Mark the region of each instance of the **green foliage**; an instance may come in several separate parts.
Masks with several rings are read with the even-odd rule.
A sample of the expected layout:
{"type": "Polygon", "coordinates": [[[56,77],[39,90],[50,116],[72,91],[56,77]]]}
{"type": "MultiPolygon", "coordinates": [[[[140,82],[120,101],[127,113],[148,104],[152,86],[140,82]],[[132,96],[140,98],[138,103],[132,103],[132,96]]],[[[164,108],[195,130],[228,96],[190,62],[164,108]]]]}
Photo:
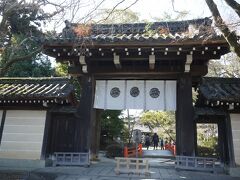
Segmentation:
{"type": "Polygon", "coordinates": [[[136,124],[136,118],[134,116],[130,115],[126,117],[123,117],[124,123],[124,127],[122,131],[122,139],[125,144],[130,144],[132,140],[132,136],[135,124],[136,124]]]}
{"type": "Polygon", "coordinates": [[[201,157],[210,157],[219,158],[219,152],[217,152],[217,150],[216,146],[213,147],[199,146],[197,148],[197,155],[201,157]]]}
{"type": "Polygon", "coordinates": [[[198,156],[213,157],[219,157],[218,146],[217,128],[217,125],[215,124],[197,124],[197,142],[198,146],[197,150],[198,156]]]}
{"type": "MultiPolygon", "coordinates": [[[[34,73],[34,76],[38,76],[39,72],[38,71],[46,64],[43,60],[39,60],[39,53],[41,50],[41,45],[37,38],[42,38],[43,34],[40,28],[42,22],[44,24],[44,20],[48,19],[48,15],[41,9],[39,5],[40,1],[39,2],[33,1],[29,2],[14,0],[3,0],[0,4],[0,12],[1,16],[0,21],[0,47],[3,47],[1,52],[0,65],[0,76],[12,74],[23,76],[28,76],[34,73]],[[26,67],[28,72],[24,72],[20,73],[14,68],[19,68],[23,71],[24,71],[23,67],[26,67]],[[35,65],[37,66],[33,73],[29,71],[31,65],[35,65]],[[14,64],[20,63],[19,62],[23,62],[23,66],[21,69],[19,64],[14,67],[14,64]],[[32,63],[28,63],[22,61],[33,61],[32,63]],[[14,71],[13,73],[9,71],[14,71]]],[[[50,76],[47,72],[45,76],[50,76]]]]}
{"type": "Polygon", "coordinates": [[[110,144],[112,145],[108,145],[106,148],[106,155],[108,158],[123,157],[123,147],[121,145],[117,144],[110,144]]]}
{"type": "Polygon", "coordinates": [[[162,111],[147,111],[143,113],[140,118],[140,123],[144,125],[145,126],[149,127],[149,128],[152,132],[154,128],[160,128],[160,132],[157,133],[161,136],[159,137],[169,138],[175,141],[175,135],[176,137],[175,130],[175,116],[174,112],[162,111]]]}
{"type": "Polygon", "coordinates": [[[39,55],[39,56],[35,57],[38,58],[32,61],[25,60],[25,61],[15,63],[9,70],[6,76],[11,77],[49,77],[53,75],[54,73],[54,71],[49,60],[47,58],[43,58],[45,57],[39,55]]]}
{"type": "Polygon", "coordinates": [[[153,23],[152,22],[148,22],[145,27],[144,32],[145,35],[152,36],[157,33],[158,30],[153,30],[151,27],[153,23]]]}
{"type": "Polygon", "coordinates": [[[124,123],[122,119],[120,119],[121,111],[119,110],[106,110],[102,113],[101,120],[101,130],[104,135],[106,135],[106,136],[108,140],[112,140],[117,137],[120,137],[121,135],[122,130],[124,126],[124,123]]]}
{"type": "Polygon", "coordinates": [[[68,65],[66,64],[61,63],[57,63],[55,67],[55,72],[56,76],[67,76],[68,74],[68,65]]]}
{"type": "Polygon", "coordinates": [[[81,88],[80,83],[79,83],[77,78],[71,78],[71,82],[73,85],[75,89],[74,88],[75,94],[75,96],[77,100],[80,100],[81,92],[81,88]]]}

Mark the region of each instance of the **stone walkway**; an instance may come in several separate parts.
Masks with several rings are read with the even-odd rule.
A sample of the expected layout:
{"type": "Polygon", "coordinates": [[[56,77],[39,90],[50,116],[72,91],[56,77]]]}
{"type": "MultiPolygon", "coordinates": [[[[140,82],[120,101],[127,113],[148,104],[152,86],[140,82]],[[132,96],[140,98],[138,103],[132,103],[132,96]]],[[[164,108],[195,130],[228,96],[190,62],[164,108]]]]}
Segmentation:
{"type": "Polygon", "coordinates": [[[237,179],[223,174],[219,175],[209,173],[205,173],[186,171],[176,171],[174,168],[170,167],[160,167],[150,168],[151,174],[151,176],[147,177],[145,175],[125,174],[116,175],[114,171],[114,167],[115,168],[113,164],[102,164],[100,163],[96,165],[92,165],[90,168],[76,167],[63,167],[47,168],[36,171],[35,172],[35,173],[40,174],[56,174],[57,176],[56,180],[111,180],[115,179],[118,180],[125,179],[123,180],[130,179],[128,180],[143,179],[161,179],[165,180],[180,179],[206,180],[210,179],[213,180],[224,180],[237,179]]]}
{"type": "Polygon", "coordinates": [[[240,178],[234,178],[224,174],[215,174],[202,172],[186,171],[176,171],[174,167],[174,163],[171,159],[159,158],[153,158],[149,159],[150,169],[150,176],[131,174],[125,174],[115,175],[114,169],[116,165],[114,160],[102,157],[100,162],[93,162],[90,167],[75,167],[65,166],[59,167],[49,167],[38,169],[31,171],[21,171],[5,170],[0,168],[0,180],[139,180],[137,179],[144,180],[178,180],[176,179],[185,180],[236,180],[240,178]]]}
{"type": "Polygon", "coordinates": [[[144,150],[143,148],[143,156],[146,157],[173,157],[173,154],[168,150],[159,150],[161,149],[153,150],[144,150]]]}
{"type": "Polygon", "coordinates": [[[48,175],[48,177],[56,177],[55,180],[116,180],[136,180],[140,179],[145,180],[155,179],[166,180],[175,180],[179,179],[196,180],[236,180],[240,178],[234,178],[224,174],[216,174],[200,172],[186,171],[176,171],[172,165],[163,163],[158,165],[159,166],[150,167],[150,171],[151,175],[150,176],[131,174],[124,174],[116,175],[114,171],[115,163],[109,162],[99,162],[95,164],[92,164],[89,168],[79,167],[50,167],[36,170],[31,172],[30,175],[29,180],[35,180],[30,177],[34,177],[33,175],[41,177],[48,175]]]}

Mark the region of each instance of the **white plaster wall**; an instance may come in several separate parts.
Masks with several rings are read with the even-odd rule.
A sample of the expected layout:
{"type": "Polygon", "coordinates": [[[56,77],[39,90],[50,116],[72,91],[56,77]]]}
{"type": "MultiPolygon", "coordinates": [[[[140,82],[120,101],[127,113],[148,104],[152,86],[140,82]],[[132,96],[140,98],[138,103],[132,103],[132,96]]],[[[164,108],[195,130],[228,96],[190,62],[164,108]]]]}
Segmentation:
{"type": "Polygon", "coordinates": [[[231,120],[232,132],[233,138],[233,142],[234,150],[235,160],[238,165],[240,165],[240,114],[230,114],[231,120]]]}
{"type": "Polygon", "coordinates": [[[40,159],[43,139],[45,123],[46,115],[46,111],[42,111],[20,110],[7,110],[6,116],[0,148],[0,158],[21,159],[40,159]]]}

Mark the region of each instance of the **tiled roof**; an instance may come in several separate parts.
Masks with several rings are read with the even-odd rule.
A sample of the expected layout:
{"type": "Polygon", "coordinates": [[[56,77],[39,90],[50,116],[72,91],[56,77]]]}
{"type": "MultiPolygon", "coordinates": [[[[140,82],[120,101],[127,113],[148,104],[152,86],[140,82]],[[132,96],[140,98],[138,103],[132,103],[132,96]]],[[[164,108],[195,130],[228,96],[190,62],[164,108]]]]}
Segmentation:
{"type": "Polygon", "coordinates": [[[238,78],[216,78],[207,77],[203,78],[202,82],[199,87],[199,93],[200,97],[202,97],[206,100],[212,102],[218,102],[216,101],[223,102],[227,102],[231,103],[240,102],[240,79],[238,78]]]}
{"type": "Polygon", "coordinates": [[[55,102],[61,100],[66,100],[74,90],[72,85],[70,84],[69,79],[65,78],[0,78],[0,100],[2,101],[17,100],[52,100],[55,102]]]}
{"type": "Polygon", "coordinates": [[[84,29],[84,27],[78,24],[74,24],[66,23],[66,27],[64,28],[61,36],[54,38],[45,39],[45,43],[54,42],[60,43],[73,42],[77,43],[80,42],[84,42],[87,44],[106,44],[129,43],[136,43],[140,42],[149,43],[149,42],[167,44],[177,42],[200,41],[205,41],[212,40],[210,41],[224,40],[222,37],[217,35],[211,26],[212,20],[208,18],[203,18],[205,19],[200,19],[184,21],[164,22],[146,23],[124,24],[101,24],[89,25],[87,32],[84,31],[84,30],[77,34],[76,29],[79,27],[84,29]],[[82,32],[85,35],[81,35],[82,32]]]}

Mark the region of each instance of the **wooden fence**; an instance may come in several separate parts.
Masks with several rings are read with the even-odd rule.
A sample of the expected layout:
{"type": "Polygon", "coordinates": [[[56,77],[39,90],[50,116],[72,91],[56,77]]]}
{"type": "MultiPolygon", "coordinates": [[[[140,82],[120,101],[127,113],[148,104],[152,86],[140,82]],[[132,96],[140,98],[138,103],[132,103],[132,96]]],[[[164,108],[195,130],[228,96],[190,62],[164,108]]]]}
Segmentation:
{"type": "Polygon", "coordinates": [[[176,161],[175,168],[178,169],[194,170],[201,171],[206,171],[215,172],[218,167],[219,169],[219,165],[217,168],[216,163],[217,160],[214,158],[197,157],[185,156],[176,156],[176,161]]]}
{"type": "Polygon", "coordinates": [[[89,153],[84,153],[68,152],[57,152],[55,153],[54,154],[54,159],[53,164],[54,166],[61,165],[72,165],[89,166],[90,164],[90,157],[89,153]]]}
{"type": "Polygon", "coordinates": [[[138,152],[138,157],[142,157],[142,144],[139,144],[137,148],[137,152],[136,151],[136,147],[129,147],[125,146],[124,149],[124,157],[136,157],[136,152],[137,154],[138,152]]]}
{"type": "Polygon", "coordinates": [[[131,174],[145,174],[145,176],[150,176],[149,166],[148,159],[140,158],[130,158],[116,157],[115,159],[117,164],[115,170],[116,174],[124,173],[131,174]]]}
{"type": "Polygon", "coordinates": [[[171,151],[175,157],[176,155],[176,145],[166,144],[165,143],[164,149],[167,150],[171,151]]]}

